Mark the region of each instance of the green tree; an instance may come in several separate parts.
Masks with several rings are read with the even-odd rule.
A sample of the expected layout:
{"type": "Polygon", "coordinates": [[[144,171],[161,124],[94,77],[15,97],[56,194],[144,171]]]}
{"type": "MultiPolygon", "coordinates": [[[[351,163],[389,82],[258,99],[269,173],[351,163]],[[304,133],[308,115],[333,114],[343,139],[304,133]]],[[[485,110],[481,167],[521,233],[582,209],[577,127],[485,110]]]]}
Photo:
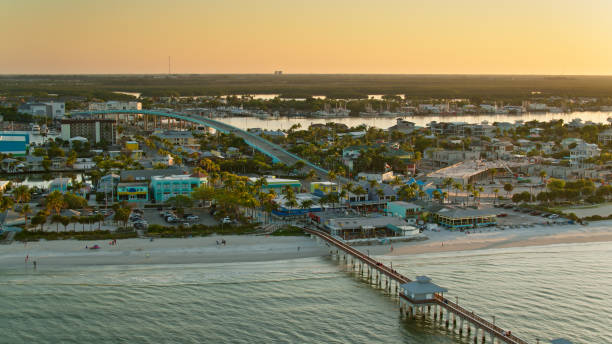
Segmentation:
{"type": "Polygon", "coordinates": [[[512,184],[508,183],[506,183],[503,188],[504,188],[504,189],[507,193],[507,197],[509,197],[509,195],[513,190],[514,188],[512,184]]]}

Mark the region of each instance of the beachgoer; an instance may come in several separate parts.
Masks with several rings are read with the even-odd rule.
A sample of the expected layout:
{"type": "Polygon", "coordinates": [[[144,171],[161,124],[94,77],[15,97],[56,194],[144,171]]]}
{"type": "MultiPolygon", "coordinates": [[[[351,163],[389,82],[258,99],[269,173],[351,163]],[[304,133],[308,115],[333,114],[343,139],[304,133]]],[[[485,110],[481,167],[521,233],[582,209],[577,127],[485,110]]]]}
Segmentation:
{"type": "Polygon", "coordinates": [[[216,240],[216,245],[219,246],[219,242],[220,241],[216,240]]]}
{"type": "Polygon", "coordinates": [[[300,251],[300,247],[298,245],[297,249],[298,253],[300,251]]]}
{"type": "Polygon", "coordinates": [[[33,264],[35,270],[37,266],[37,263],[34,259],[33,264]]]}
{"type": "Polygon", "coordinates": [[[393,245],[390,246],[390,250],[392,253],[393,249],[393,245]]]}
{"type": "Polygon", "coordinates": [[[29,259],[29,255],[26,255],[25,260],[26,264],[27,263],[29,259]]]}
{"type": "Polygon", "coordinates": [[[88,249],[88,248],[87,244],[85,248],[88,249]]]}

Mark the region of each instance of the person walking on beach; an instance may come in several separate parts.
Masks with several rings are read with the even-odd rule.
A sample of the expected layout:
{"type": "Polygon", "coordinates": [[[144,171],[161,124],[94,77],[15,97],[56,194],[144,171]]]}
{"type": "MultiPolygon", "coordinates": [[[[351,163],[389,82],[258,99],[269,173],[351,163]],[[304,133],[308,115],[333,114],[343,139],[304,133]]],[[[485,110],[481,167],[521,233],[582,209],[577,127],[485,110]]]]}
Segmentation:
{"type": "Polygon", "coordinates": [[[38,268],[37,267],[37,263],[34,259],[33,264],[34,269],[38,268]]]}
{"type": "Polygon", "coordinates": [[[25,259],[25,263],[27,263],[29,259],[29,255],[26,255],[25,259]]]}

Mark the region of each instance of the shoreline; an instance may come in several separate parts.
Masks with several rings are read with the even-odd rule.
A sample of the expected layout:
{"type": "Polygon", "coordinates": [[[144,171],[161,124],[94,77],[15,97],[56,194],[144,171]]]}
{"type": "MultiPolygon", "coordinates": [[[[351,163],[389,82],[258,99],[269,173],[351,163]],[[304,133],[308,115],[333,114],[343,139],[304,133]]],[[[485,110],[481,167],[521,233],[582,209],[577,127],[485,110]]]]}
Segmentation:
{"type": "Polygon", "coordinates": [[[612,241],[612,221],[603,221],[587,226],[576,225],[556,226],[538,226],[530,228],[507,230],[485,230],[475,233],[467,234],[463,232],[452,232],[444,230],[440,232],[427,231],[423,233],[430,238],[424,242],[395,243],[392,252],[389,246],[371,249],[374,254],[389,256],[398,256],[428,253],[481,250],[500,248],[522,247],[595,242],[605,242],[612,241]]]}
{"type": "MultiPolygon", "coordinates": [[[[39,269],[49,266],[110,265],[165,264],[191,264],[256,262],[320,257],[328,254],[327,247],[306,236],[284,237],[245,235],[230,235],[187,238],[167,238],[155,240],[136,238],[118,240],[118,245],[112,245],[106,240],[67,240],[28,242],[15,242],[9,245],[0,245],[0,267],[5,268],[17,268],[25,265],[32,268],[32,261],[36,260],[39,269]],[[94,250],[86,248],[97,244],[101,248],[94,250]],[[224,239],[227,245],[216,244],[224,239]],[[26,255],[29,261],[25,262],[26,255]]],[[[363,252],[369,251],[373,255],[393,257],[431,253],[484,250],[488,249],[612,241],[612,221],[602,221],[588,226],[573,225],[559,226],[540,226],[509,230],[483,229],[470,234],[445,230],[423,232],[429,238],[424,241],[397,242],[392,245],[353,246],[363,252]]]]}
{"type": "Polygon", "coordinates": [[[215,236],[188,238],[167,238],[154,240],[137,238],[118,240],[117,245],[112,245],[106,240],[92,240],[88,241],[76,240],[42,241],[25,243],[15,242],[10,245],[0,246],[0,267],[19,267],[25,264],[32,266],[32,261],[36,259],[38,268],[46,266],[109,265],[166,264],[223,263],[253,262],[296,259],[322,256],[326,254],[327,250],[308,237],[271,237],[247,235],[215,236]],[[216,244],[226,239],[227,245],[216,244]],[[88,249],[94,245],[99,245],[99,249],[88,249]],[[29,263],[24,262],[27,255],[29,263]]]}

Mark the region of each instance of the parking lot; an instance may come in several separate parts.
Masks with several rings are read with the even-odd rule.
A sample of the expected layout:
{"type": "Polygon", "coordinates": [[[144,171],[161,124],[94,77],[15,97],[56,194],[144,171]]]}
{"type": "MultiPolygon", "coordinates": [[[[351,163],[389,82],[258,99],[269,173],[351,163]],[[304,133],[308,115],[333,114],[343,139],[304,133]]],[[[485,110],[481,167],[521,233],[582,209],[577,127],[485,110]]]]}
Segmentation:
{"type": "Polygon", "coordinates": [[[528,212],[522,212],[514,209],[496,208],[491,208],[491,212],[495,213],[497,215],[502,214],[506,214],[506,216],[498,217],[497,218],[498,225],[502,226],[507,225],[528,225],[535,224],[552,223],[558,221],[568,221],[564,218],[550,219],[545,217],[541,215],[532,215],[528,212]]]}
{"type": "MultiPolygon", "coordinates": [[[[166,222],[164,218],[160,215],[160,211],[155,208],[148,208],[144,210],[143,219],[147,222],[149,226],[154,224],[166,226],[177,226],[183,223],[188,222],[193,225],[194,224],[202,224],[208,226],[213,226],[218,224],[218,221],[214,217],[209,214],[209,208],[195,208],[185,209],[184,213],[198,216],[200,220],[192,221],[188,221],[182,218],[176,223],[170,223],[166,222]]],[[[170,211],[170,209],[164,208],[163,212],[170,211]]]]}

